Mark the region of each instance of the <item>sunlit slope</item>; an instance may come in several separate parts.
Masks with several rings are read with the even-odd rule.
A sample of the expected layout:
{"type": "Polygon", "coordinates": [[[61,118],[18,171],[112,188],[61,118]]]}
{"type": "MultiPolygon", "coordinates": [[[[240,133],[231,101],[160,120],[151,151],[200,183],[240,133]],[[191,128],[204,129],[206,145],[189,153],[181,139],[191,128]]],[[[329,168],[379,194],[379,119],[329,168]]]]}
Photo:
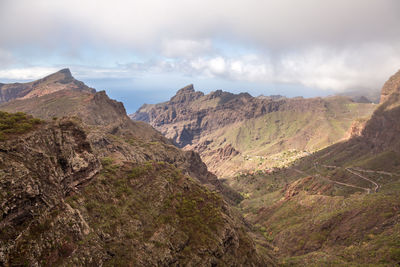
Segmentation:
{"type": "Polygon", "coordinates": [[[354,102],[346,97],[334,97],[305,99],[301,98],[285,99],[287,98],[276,99],[254,98],[247,94],[236,95],[220,91],[207,95],[183,88],[171,101],[155,105],[146,105],[135,114],[133,118],[146,120],[178,145],[187,150],[194,150],[200,153],[210,170],[220,176],[231,176],[239,172],[258,171],[265,171],[274,167],[282,167],[298,158],[347,138],[352,134],[350,130],[359,118],[367,119],[375,108],[375,104],[354,102]]]}

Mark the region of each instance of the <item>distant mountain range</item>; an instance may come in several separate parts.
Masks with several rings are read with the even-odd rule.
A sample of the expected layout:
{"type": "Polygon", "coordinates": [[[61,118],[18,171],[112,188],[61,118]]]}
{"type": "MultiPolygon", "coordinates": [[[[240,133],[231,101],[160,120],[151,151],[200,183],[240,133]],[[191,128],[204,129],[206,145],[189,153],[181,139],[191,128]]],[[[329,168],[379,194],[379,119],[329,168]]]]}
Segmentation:
{"type": "Polygon", "coordinates": [[[193,150],[199,153],[211,171],[220,176],[231,176],[241,172],[256,171],[264,171],[272,168],[285,166],[300,157],[349,137],[360,124],[359,120],[368,118],[376,106],[367,100],[355,102],[348,97],[340,96],[305,99],[301,97],[291,98],[280,96],[265,96],[253,97],[247,93],[235,94],[218,90],[206,95],[193,89],[193,84],[181,89],[168,101],[160,104],[144,105],[135,113],[130,115],[131,119],[147,122],[180,147],[186,150],[193,150]]]}

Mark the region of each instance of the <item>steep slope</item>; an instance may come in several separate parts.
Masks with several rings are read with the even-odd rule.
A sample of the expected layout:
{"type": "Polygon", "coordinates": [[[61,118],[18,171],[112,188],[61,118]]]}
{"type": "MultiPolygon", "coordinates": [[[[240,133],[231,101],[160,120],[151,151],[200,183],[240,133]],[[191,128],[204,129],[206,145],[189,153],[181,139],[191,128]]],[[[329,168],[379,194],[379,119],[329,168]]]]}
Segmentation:
{"type": "Polygon", "coordinates": [[[268,168],[285,166],[297,158],[327,146],[347,137],[352,123],[356,118],[369,116],[374,108],[375,104],[365,103],[357,103],[345,97],[311,98],[313,99],[274,97],[259,97],[255,98],[246,93],[237,95],[219,90],[206,95],[195,91],[192,84],[178,91],[170,101],[154,105],[144,105],[136,113],[131,115],[131,119],[146,121],[185,150],[193,150],[198,151],[210,170],[220,176],[230,176],[236,173],[256,169],[263,171],[268,168]]]}
{"type": "MultiPolygon", "coordinates": [[[[398,120],[400,113],[400,90],[396,87],[387,95],[387,82],[382,89],[383,101],[367,122],[358,136],[354,136],[349,140],[335,144],[302,159],[292,166],[268,175],[241,175],[232,180],[230,184],[248,198],[240,204],[247,219],[258,225],[259,229],[274,245],[276,254],[284,265],[291,266],[317,265],[360,266],[397,266],[400,260],[400,124],[398,120]]],[[[392,81],[400,76],[399,72],[389,80],[392,81]]]]}
{"type": "Polygon", "coordinates": [[[73,78],[69,69],[63,69],[57,72],[39,80],[32,82],[26,83],[0,84],[0,103],[7,102],[16,99],[24,99],[37,97],[52,93],[58,91],[67,89],[72,90],[90,92],[94,92],[95,90],[86,86],[85,84],[73,78]]]}
{"type": "Polygon", "coordinates": [[[109,266],[121,265],[164,266],[170,265],[201,266],[227,265],[232,266],[256,266],[275,265],[270,257],[268,248],[257,248],[250,236],[248,224],[226,202],[238,197],[222,185],[214,175],[208,172],[205,165],[195,152],[182,152],[152,128],[144,123],[131,121],[124,112],[123,105],[108,98],[104,92],[96,93],[66,89],[34,98],[15,100],[5,104],[0,108],[15,111],[24,110],[32,114],[39,114],[42,119],[50,119],[45,122],[3,112],[6,121],[14,121],[14,117],[21,117],[16,124],[11,124],[19,130],[11,131],[9,125],[0,146],[1,219],[0,224],[0,265],[11,266],[25,265],[70,266],[104,265],[109,266]],[[66,101],[74,106],[65,111],[57,108],[66,101]],[[54,102],[45,109],[41,103],[54,102]],[[27,122],[32,123],[31,127],[25,127],[27,122]],[[220,192],[232,198],[222,197],[220,192]]]}

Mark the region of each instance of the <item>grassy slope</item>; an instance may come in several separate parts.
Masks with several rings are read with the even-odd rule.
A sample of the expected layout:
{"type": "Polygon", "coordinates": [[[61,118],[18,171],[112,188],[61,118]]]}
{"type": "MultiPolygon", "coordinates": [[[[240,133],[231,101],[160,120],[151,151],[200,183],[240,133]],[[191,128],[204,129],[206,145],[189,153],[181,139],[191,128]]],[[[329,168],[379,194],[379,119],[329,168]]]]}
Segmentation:
{"type": "Polygon", "coordinates": [[[276,166],[280,167],[285,166],[297,158],[305,155],[304,150],[310,152],[318,150],[334,143],[345,137],[353,121],[358,118],[369,116],[375,107],[373,104],[352,103],[344,98],[333,97],[326,99],[327,104],[325,110],[319,111],[313,111],[302,113],[295,110],[288,110],[269,113],[261,117],[250,119],[234,125],[229,125],[210,134],[203,136],[199,141],[214,140],[208,147],[212,150],[216,150],[228,143],[232,144],[242,154],[223,162],[219,162],[214,166],[215,159],[212,153],[203,153],[202,158],[211,169],[220,176],[231,176],[240,171],[247,170],[261,170],[276,166]]]}
{"type": "MultiPolygon", "coordinates": [[[[176,235],[176,243],[187,244],[177,253],[184,263],[186,254],[190,255],[195,249],[208,244],[211,248],[217,240],[214,239],[223,221],[220,209],[222,200],[218,195],[208,191],[192,182],[173,166],[162,162],[149,162],[142,165],[114,165],[109,157],[103,160],[104,169],[101,175],[90,185],[85,188],[82,194],[72,196],[66,201],[74,207],[80,209],[83,214],[89,218],[89,224],[94,226],[95,232],[108,234],[113,241],[103,245],[114,255],[106,264],[113,265],[139,264],[138,260],[143,252],[134,248],[149,244],[154,254],[161,253],[167,247],[170,240],[165,237],[165,230],[169,229],[173,232],[180,229],[176,235]],[[191,190],[187,192],[182,190],[184,185],[190,186],[191,190]]],[[[87,240],[80,241],[84,243],[97,243],[97,236],[88,236],[87,240]]]]}
{"type": "Polygon", "coordinates": [[[240,205],[241,210],[249,221],[255,224],[259,231],[273,244],[275,252],[283,265],[293,266],[316,265],[344,265],[365,266],[369,264],[385,266],[393,265],[400,260],[400,175],[367,175],[381,185],[378,193],[366,194],[365,191],[334,184],[321,178],[317,174],[329,175],[333,179],[364,186],[369,186],[358,179],[349,175],[341,177],[333,170],[314,171],[310,167],[308,171],[313,177],[298,173],[291,169],[286,169],[270,175],[257,175],[239,176],[231,180],[230,185],[242,193],[246,198],[240,205]]]}

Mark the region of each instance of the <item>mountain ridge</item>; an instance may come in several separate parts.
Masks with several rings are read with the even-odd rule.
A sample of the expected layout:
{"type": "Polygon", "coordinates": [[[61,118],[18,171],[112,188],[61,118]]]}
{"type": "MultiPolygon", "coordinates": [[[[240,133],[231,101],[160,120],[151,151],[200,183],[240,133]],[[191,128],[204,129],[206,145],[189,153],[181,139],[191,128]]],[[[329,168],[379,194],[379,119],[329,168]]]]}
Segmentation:
{"type": "Polygon", "coordinates": [[[353,102],[349,97],[339,96],[320,98],[285,98],[280,96],[264,97],[253,97],[247,93],[234,94],[220,90],[214,91],[206,95],[193,89],[193,84],[179,90],[169,101],[158,104],[144,105],[135,113],[130,115],[131,119],[144,121],[149,123],[177,145],[186,150],[192,149],[199,152],[211,171],[220,176],[225,175],[231,176],[238,172],[254,169],[262,170],[279,166],[279,159],[283,156],[277,154],[284,151],[294,155],[293,159],[304,154],[304,150],[311,152],[319,149],[345,138],[351,134],[351,124],[359,117],[368,117],[375,108],[374,104],[353,102]],[[219,153],[225,146],[229,146],[240,153],[229,157],[220,157],[219,153]]]}

